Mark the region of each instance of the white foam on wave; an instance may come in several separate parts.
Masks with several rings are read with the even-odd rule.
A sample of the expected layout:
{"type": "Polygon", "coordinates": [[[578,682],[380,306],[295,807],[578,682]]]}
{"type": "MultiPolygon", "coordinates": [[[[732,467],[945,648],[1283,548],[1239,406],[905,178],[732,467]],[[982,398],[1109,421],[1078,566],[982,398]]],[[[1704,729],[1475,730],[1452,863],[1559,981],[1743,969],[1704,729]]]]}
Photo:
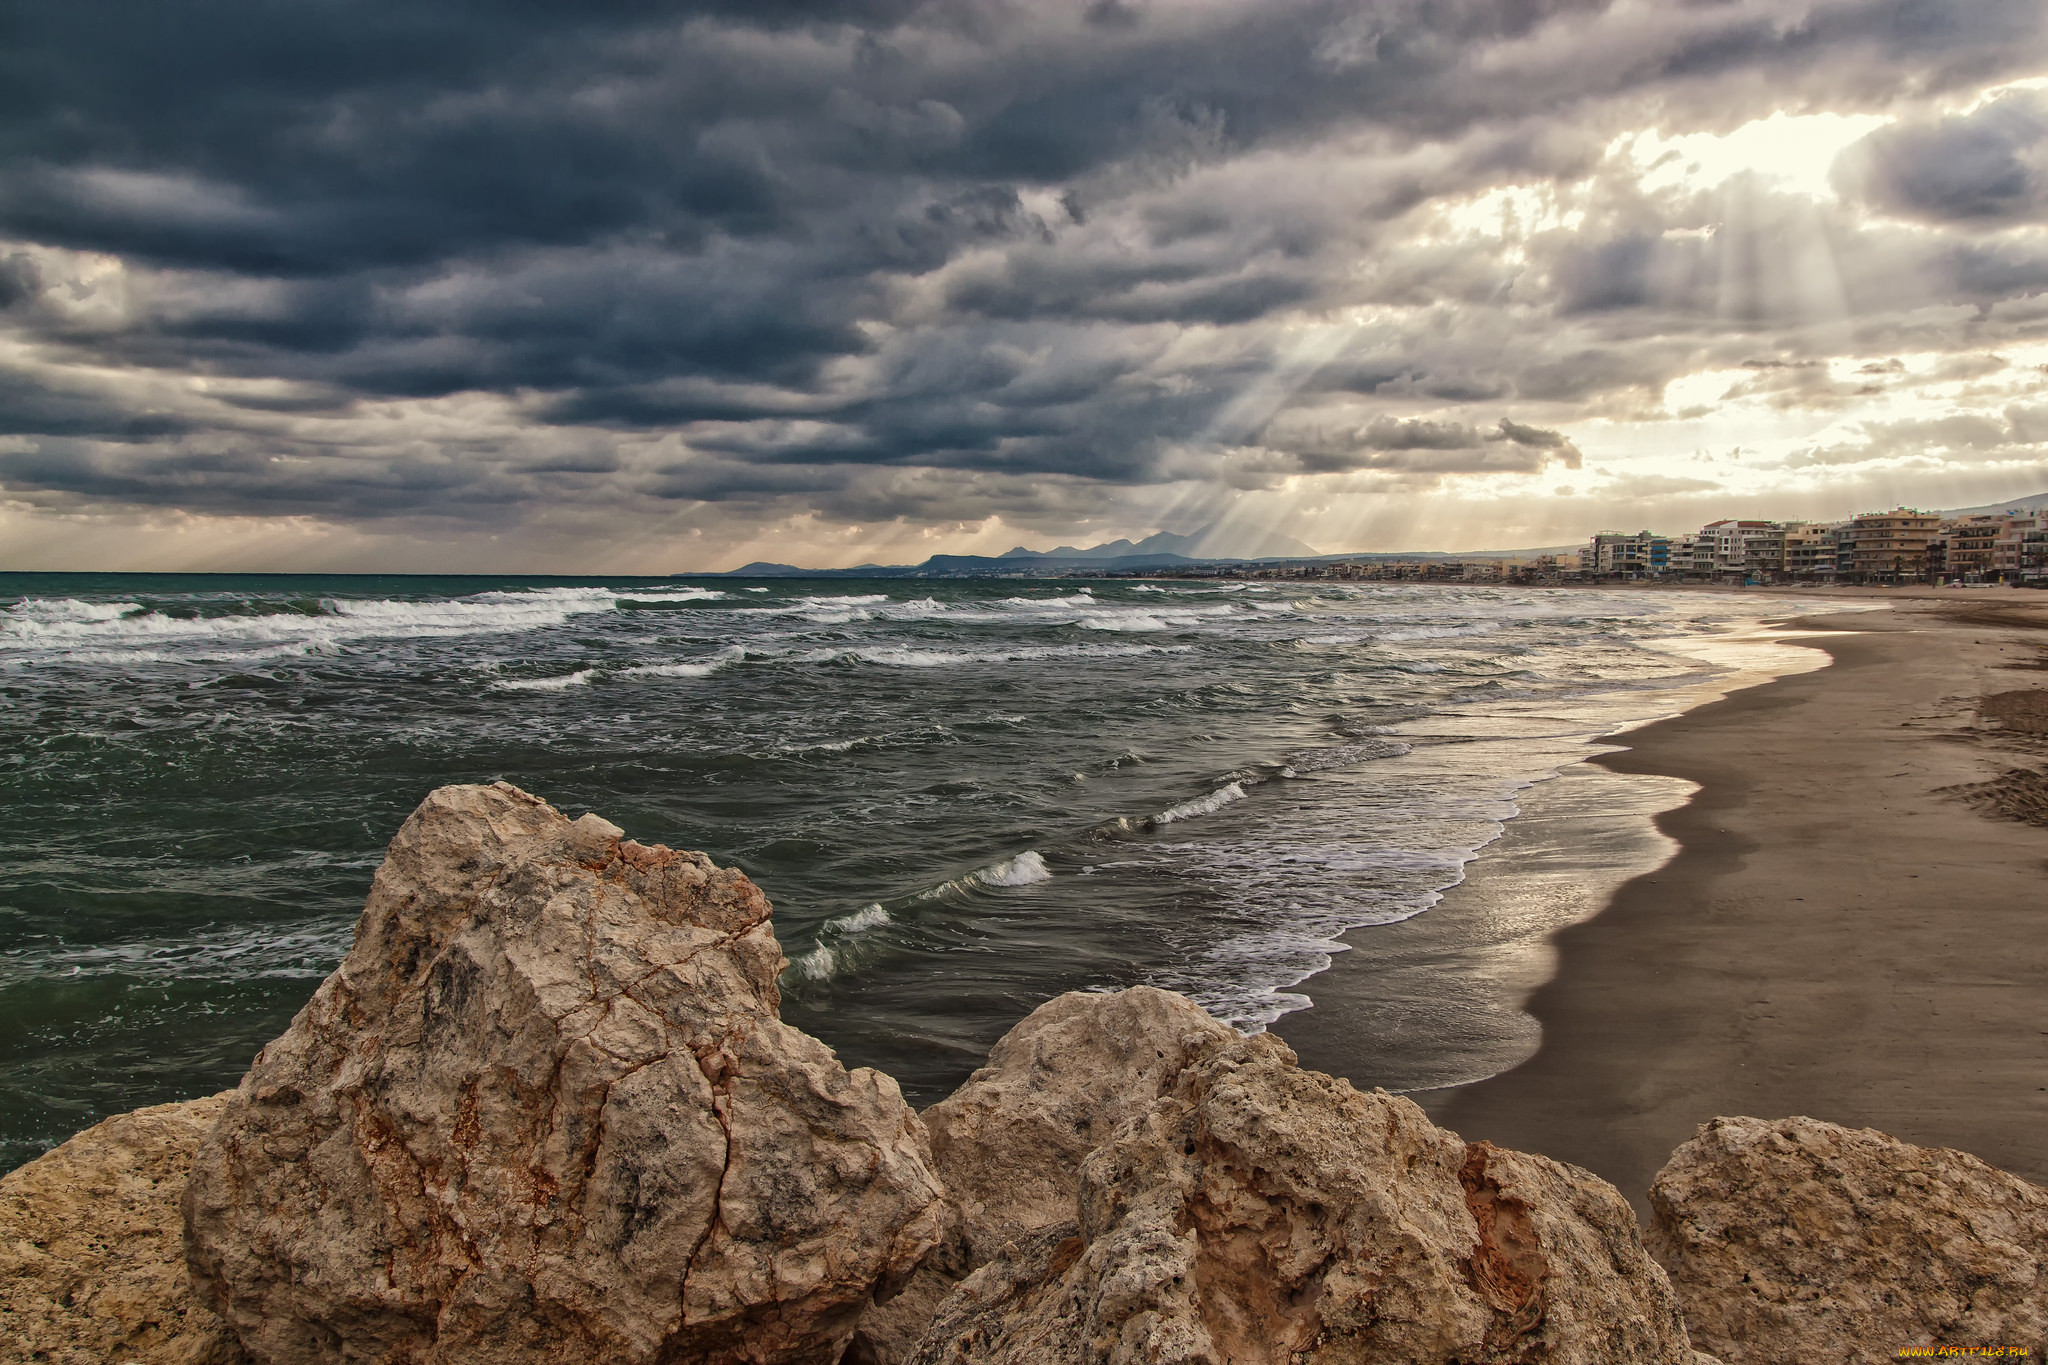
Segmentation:
{"type": "Polygon", "coordinates": [[[103,976],[135,978],[158,984],[174,980],[246,981],[252,979],[318,980],[326,976],[346,952],[353,937],[354,917],[255,926],[205,927],[168,939],[153,939],[87,946],[62,944],[24,946],[0,953],[0,989],[31,981],[74,980],[103,976]]]}
{"type": "Polygon", "coordinates": [[[1202,797],[1175,805],[1153,817],[1154,824],[1164,825],[1212,814],[1231,804],[1245,799],[1246,795],[1241,781],[1234,781],[1202,797]]]}
{"type": "Polygon", "coordinates": [[[617,597],[609,590],[592,588],[551,588],[510,592],[488,592],[465,598],[425,602],[387,599],[323,598],[322,607],[334,616],[370,629],[369,633],[384,635],[497,633],[528,630],[562,623],[574,615],[612,609],[617,597]]]}
{"type": "Polygon", "coordinates": [[[830,754],[845,753],[872,747],[881,742],[875,735],[860,735],[843,740],[780,744],[770,751],[772,755],[780,757],[800,757],[812,754],[830,754]]]}
{"type": "Polygon", "coordinates": [[[711,660],[702,662],[683,662],[655,665],[640,665],[615,670],[610,676],[622,678],[631,677],[677,677],[696,678],[708,676],[723,665],[724,660],[711,660]]]}
{"type": "Polygon", "coordinates": [[[721,591],[693,587],[674,589],[623,589],[616,592],[616,600],[649,603],[685,603],[695,601],[727,600],[731,594],[721,591]]]}
{"type": "Polygon", "coordinates": [[[808,612],[870,606],[886,602],[887,594],[863,594],[849,595],[839,594],[796,598],[788,602],[772,606],[749,607],[736,609],[745,615],[778,615],[801,614],[808,612]]]}
{"type": "Polygon", "coordinates": [[[544,678],[501,680],[493,683],[493,687],[502,690],[539,691],[562,691],[575,687],[585,686],[598,670],[591,668],[576,671],[570,674],[544,678]]]}
{"type": "Polygon", "coordinates": [[[740,614],[798,616],[814,625],[844,625],[873,619],[873,614],[869,609],[888,600],[886,594],[836,594],[801,598],[774,606],[746,607],[736,609],[740,614]]]}
{"type": "Polygon", "coordinates": [[[1280,772],[1281,777],[1294,778],[1321,771],[1329,771],[1387,758],[1403,756],[1412,752],[1412,746],[1401,741],[1375,739],[1346,745],[1304,750],[1292,756],[1280,772]]]}
{"type": "Polygon", "coordinates": [[[658,664],[637,665],[607,671],[607,677],[673,677],[698,678],[707,676],[732,663],[743,661],[747,656],[747,650],[741,646],[734,645],[725,647],[708,658],[697,660],[682,660],[658,664]]]}
{"type": "Polygon", "coordinates": [[[792,960],[790,969],[803,981],[824,982],[857,965],[859,944],[849,941],[891,924],[893,920],[888,911],[878,903],[870,903],[855,912],[826,921],[819,929],[819,939],[815,946],[792,960]]]}
{"type": "Polygon", "coordinates": [[[1457,638],[1496,633],[1500,628],[1500,623],[1493,621],[1474,621],[1456,625],[1428,626],[1382,632],[1380,638],[1390,642],[1399,642],[1457,638]]]}
{"type": "Polygon", "coordinates": [[[892,923],[891,916],[879,903],[871,903],[854,913],[827,921],[825,929],[834,933],[848,935],[862,933],[892,923]]]}
{"type": "Polygon", "coordinates": [[[820,944],[809,951],[801,954],[791,963],[791,970],[805,980],[819,982],[831,979],[837,972],[839,965],[838,955],[830,945],[820,944]]]}
{"type": "Polygon", "coordinates": [[[794,663],[862,663],[889,667],[936,668],[981,664],[1028,662],[1056,659],[1116,658],[1191,651],[1192,646],[1102,646],[1070,645],[1062,646],[1018,646],[1006,649],[953,651],[901,646],[811,650],[787,656],[794,663]]]}
{"type": "Polygon", "coordinates": [[[46,660],[76,663],[136,664],[178,661],[207,662],[312,653],[333,653],[348,641],[371,638],[441,638],[521,632],[558,625],[579,614],[612,609],[616,598],[605,589],[551,588],[528,591],[480,593],[470,597],[435,601],[322,598],[317,615],[295,610],[188,617],[143,610],[136,604],[29,600],[0,615],[0,651],[31,653],[46,660]]]}
{"type": "Polygon", "coordinates": [[[966,880],[992,887],[1018,887],[1046,882],[1053,878],[1053,873],[1041,855],[1036,850],[1028,850],[971,873],[966,880]]]}
{"type": "Polygon", "coordinates": [[[4,615],[11,620],[48,624],[97,622],[117,620],[131,613],[143,611],[140,603],[125,601],[100,603],[71,599],[46,599],[26,598],[6,609],[4,615]]]}
{"type": "Polygon", "coordinates": [[[1140,613],[1113,616],[1097,613],[1085,613],[1074,623],[1088,629],[1116,632],[1148,632],[1163,631],[1173,628],[1169,622],[1155,615],[1140,613]]]}

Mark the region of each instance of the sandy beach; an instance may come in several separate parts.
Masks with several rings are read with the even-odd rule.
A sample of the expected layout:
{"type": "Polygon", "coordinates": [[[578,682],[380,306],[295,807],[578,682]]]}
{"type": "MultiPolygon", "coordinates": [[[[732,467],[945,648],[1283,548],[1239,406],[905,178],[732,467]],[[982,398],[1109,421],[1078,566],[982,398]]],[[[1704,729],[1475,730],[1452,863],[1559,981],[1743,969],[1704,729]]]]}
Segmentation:
{"type": "MultiPolygon", "coordinates": [[[[2048,688],[2048,599],[2016,590],[1854,594],[1892,609],[1835,614],[1817,597],[1813,614],[1785,622],[1797,642],[1830,654],[1833,666],[1764,683],[1618,738],[1625,746],[1534,790],[1501,840],[1437,909],[1379,938],[1374,954],[1424,958],[1481,922],[1505,992],[1522,987],[1541,1044],[1529,1059],[1478,1082],[1415,1095],[1436,1118],[1469,1138],[1545,1153],[1597,1171],[1638,1203],[1668,1153],[1714,1115],[1806,1115],[1968,1151],[2035,1181],[2048,1180],[2048,895],[2048,827],[1993,815],[1952,789],[1987,782],[2048,752],[2048,715],[2027,698],[1979,699],[2048,688]],[[1528,925],[1580,921],[1532,945],[1528,925]]],[[[1365,998],[1355,952],[1307,987],[1317,1006],[1276,1026],[1309,1064],[1367,1084],[1399,1085],[1386,1066],[1398,1043],[1399,999],[1365,998]]]]}

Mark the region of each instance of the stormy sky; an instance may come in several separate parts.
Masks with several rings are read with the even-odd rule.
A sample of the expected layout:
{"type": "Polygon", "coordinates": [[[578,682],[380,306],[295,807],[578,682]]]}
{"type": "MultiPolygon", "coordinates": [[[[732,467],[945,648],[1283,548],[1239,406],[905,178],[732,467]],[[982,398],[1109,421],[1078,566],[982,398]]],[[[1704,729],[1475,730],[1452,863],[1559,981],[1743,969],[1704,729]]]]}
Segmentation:
{"type": "Polygon", "coordinates": [[[1836,516],[1895,502],[1957,507],[2048,490],[2048,7],[2035,0],[1579,3],[1569,0],[911,0],[516,3],[333,0],[0,2],[0,568],[380,568],[662,572],[772,559],[826,566],[1225,527],[1276,529],[1327,550],[1554,545],[1606,526],[1682,530],[1719,515],[1836,516]]]}

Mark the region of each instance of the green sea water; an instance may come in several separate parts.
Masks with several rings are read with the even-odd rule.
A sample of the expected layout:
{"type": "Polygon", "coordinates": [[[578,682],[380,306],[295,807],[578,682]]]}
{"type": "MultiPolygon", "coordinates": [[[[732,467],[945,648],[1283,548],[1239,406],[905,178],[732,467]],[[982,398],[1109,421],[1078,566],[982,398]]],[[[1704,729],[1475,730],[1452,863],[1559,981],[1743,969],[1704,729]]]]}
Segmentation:
{"type": "MultiPolygon", "coordinates": [[[[1014,1020],[1057,991],[1148,982],[1188,991],[1221,1016],[1253,1029],[1307,1003],[1343,932],[1424,913],[1515,812],[1515,795],[1616,725],[1658,713],[1702,668],[1655,645],[1755,609],[1738,600],[1613,592],[1160,581],[718,580],[0,574],[0,1170],[109,1113],[229,1087],[341,957],[384,844],[423,794],[442,783],[509,780],[574,814],[593,809],[641,840],[703,850],[748,872],[769,893],[787,957],[785,1016],[928,1103],[956,1085],[1014,1020]]],[[[1460,1080],[1423,1046],[1388,1059],[1383,1083],[1401,1087],[1460,1080]]],[[[1479,986],[1447,975],[1447,1012],[1479,986]]]]}

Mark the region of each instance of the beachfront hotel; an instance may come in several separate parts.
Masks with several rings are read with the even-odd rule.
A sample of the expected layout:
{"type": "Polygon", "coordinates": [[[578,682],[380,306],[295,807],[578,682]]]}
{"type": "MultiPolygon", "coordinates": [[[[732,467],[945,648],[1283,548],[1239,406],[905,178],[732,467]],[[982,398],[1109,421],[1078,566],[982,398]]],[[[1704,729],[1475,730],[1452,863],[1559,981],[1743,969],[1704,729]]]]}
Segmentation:
{"type": "Polygon", "coordinates": [[[1950,515],[1899,507],[1830,522],[1717,519],[1688,534],[1601,531],[1580,550],[1522,556],[1363,555],[1334,560],[1229,566],[1231,576],[1252,578],[1529,584],[1652,581],[1790,586],[1952,584],[2048,587],[2048,510],[1950,515]]]}
{"type": "Polygon", "coordinates": [[[1578,565],[1558,567],[1564,576],[1596,580],[1668,579],[1699,582],[1774,584],[1998,583],[2048,586],[2048,514],[2037,511],[1952,515],[1898,507],[1831,522],[1717,519],[1690,533],[1667,537],[1650,531],[1597,533],[1578,555],[1578,565]]]}

